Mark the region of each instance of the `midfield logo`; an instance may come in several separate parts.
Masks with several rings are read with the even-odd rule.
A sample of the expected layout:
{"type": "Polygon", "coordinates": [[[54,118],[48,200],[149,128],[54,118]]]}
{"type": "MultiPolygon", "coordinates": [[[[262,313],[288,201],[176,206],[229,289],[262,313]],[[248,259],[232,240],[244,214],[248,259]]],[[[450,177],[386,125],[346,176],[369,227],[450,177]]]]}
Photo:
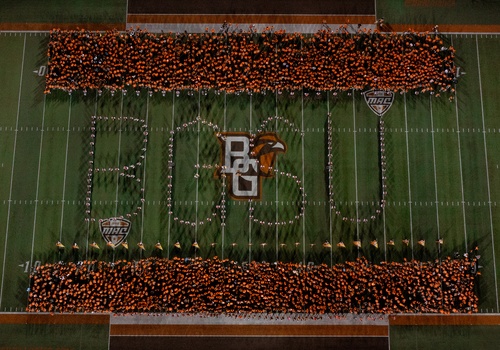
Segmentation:
{"type": "Polygon", "coordinates": [[[376,90],[371,90],[364,92],[364,97],[367,104],[371,110],[379,116],[381,116],[391,107],[394,100],[394,93],[390,91],[376,90]]]}
{"type": "Polygon", "coordinates": [[[123,242],[126,238],[131,228],[131,223],[129,220],[117,218],[110,218],[106,219],[100,220],[99,225],[101,233],[103,237],[107,243],[111,243],[116,246],[123,242]]]}
{"type": "Polygon", "coordinates": [[[287,147],[285,143],[274,133],[270,132],[256,135],[253,139],[249,133],[237,132],[226,132],[217,134],[218,140],[221,146],[221,164],[215,175],[217,177],[222,177],[227,176],[228,180],[228,187],[231,198],[239,200],[248,199],[261,199],[261,177],[274,177],[274,165],[277,153],[286,153],[287,147]]]}

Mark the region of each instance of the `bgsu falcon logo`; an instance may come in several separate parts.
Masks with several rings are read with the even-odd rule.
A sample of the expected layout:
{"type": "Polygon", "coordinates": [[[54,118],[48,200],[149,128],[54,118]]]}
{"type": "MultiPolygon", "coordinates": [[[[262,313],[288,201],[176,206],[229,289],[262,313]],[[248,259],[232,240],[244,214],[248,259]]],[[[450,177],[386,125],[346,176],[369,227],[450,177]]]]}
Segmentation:
{"type": "Polygon", "coordinates": [[[253,138],[249,133],[237,132],[226,132],[217,134],[218,140],[221,146],[221,164],[215,175],[217,177],[224,176],[228,177],[229,193],[232,199],[261,199],[261,177],[272,177],[274,174],[274,165],[277,153],[285,153],[287,148],[285,143],[278,138],[276,134],[271,132],[259,134],[253,138]]]}
{"type": "Polygon", "coordinates": [[[381,116],[391,107],[394,100],[394,94],[392,91],[374,90],[371,90],[364,92],[364,97],[367,104],[371,110],[379,116],[381,116]]]}
{"type": "Polygon", "coordinates": [[[101,233],[103,237],[107,243],[111,243],[116,246],[123,242],[127,236],[130,231],[131,227],[131,223],[129,220],[118,218],[109,218],[107,219],[100,220],[99,225],[101,233]]]}

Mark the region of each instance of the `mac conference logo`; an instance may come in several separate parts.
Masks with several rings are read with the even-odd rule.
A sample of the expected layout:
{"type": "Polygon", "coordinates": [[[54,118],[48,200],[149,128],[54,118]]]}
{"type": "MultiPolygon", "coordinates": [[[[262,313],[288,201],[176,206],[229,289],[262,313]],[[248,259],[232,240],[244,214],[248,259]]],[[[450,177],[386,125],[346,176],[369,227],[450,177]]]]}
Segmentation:
{"type": "Polygon", "coordinates": [[[217,177],[226,177],[228,180],[228,185],[229,195],[234,199],[261,199],[261,177],[274,177],[274,166],[276,159],[277,153],[286,153],[287,147],[285,143],[279,139],[276,133],[271,132],[258,134],[253,137],[249,133],[239,132],[225,132],[216,134],[221,148],[221,161],[220,166],[215,175],[217,177]]]}
{"type": "Polygon", "coordinates": [[[121,218],[109,218],[107,219],[103,219],[99,221],[99,227],[102,235],[104,239],[107,243],[110,243],[114,246],[121,244],[126,238],[130,231],[131,227],[131,221],[121,218]]]}
{"type": "Polygon", "coordinates": [[[363,93],[365,101],[371,110],[379,116],[381,116],[388,111],[392,104],[394,100],[394,93],[390,91],[378,90],[370,90],[363,93]]]}

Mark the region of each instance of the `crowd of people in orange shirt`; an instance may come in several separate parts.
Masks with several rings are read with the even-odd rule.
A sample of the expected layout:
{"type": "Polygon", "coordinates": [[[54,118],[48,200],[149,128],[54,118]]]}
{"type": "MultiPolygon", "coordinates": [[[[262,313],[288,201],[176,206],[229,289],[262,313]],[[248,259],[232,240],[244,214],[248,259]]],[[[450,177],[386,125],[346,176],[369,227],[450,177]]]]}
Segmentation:
{"type": "Polygon", "coordinates": [[[254,92],[287,90],[338,91],[371,89],[437,94],[453,90],[455,80],[454,49],[446,45],[437,34],[410,32],[402,34],[387,34],[363,29],[352,35],[344,29],[335,31],[325,28],[310,36],[296,33],[292,34],[268,28],[260,34],[254,31],[208,31],[201,33],[153,34],[143,30],[96,32],[84,30],[67,31],[51,30],[48,54],[49,64],[46,79],[46,94],[55,88],[70,92],[89,89],[119,91],[129,89],[147,89],[152,92],[188,89],[214,89],[231,93],[245,91],[254,92]]]}
{"type": "Polygon", "coordinates": [[[206,313],[210,314],[231,313],[282,313],[337,314],[355,313],[366,314],[419,313],[468,313],[477,312],[478,298],[475,291],[475,259],[466,257],[425,263],[416,261],[392,262],[373,264],[363,258],[330,267],[325,265],[308,266],[292,263],[272,263],[256,262],[241,264],[215,257],[210,259],[166,259],[152,258],[136,261],[117,261],[113,263],[98,261],[85,261],[78,263],[61,263],[42,265],[31,276],[28,311],[37,312],[101,312],[124,313],[206,313]]]}

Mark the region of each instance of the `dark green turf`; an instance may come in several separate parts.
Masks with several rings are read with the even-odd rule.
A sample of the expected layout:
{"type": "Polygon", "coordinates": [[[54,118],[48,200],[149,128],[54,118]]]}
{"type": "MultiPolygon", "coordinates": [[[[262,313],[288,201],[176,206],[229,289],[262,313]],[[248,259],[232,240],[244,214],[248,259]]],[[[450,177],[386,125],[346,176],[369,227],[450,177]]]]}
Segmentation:
{"type": "MultiPolygon", "coordinates": [[[[363,254],[375,262],[408,258],[435,259],[479,245],[483,269],[480,286],[480,309],[497,310],[497,296],[495,274],[497,251],[496,236],[500,218],[496,209],[500,191],[498,180],[500,122],[496,118],[498,88],[495,79],[498,63],[488,54],[498,49],[498,38],[448,35],[445,40],[457,48],[457,62],[466,73],[457,87],[457,103],[427,95],[397,94],[393,106],[385,115],[388,196],[385,211],[374,220],[360,224],[343,221],[341,217],[368,217],[376,210],[380,196],[377,118],[368,108],[359,93],[293,95],[282,93],[224,95],[210,91],[189,96],[186,92],[148,95],[144,90],[138,96],[131,89],[125,97],[119,92],[113,97],[105,90],[100,97],[93,91],[68,94],[55,91],[44,97],[42,81],[33,70],[44,64],[45,36],[3,34],[0,38],[0,45],[12,54],[3,57],[0,71],[5,87],[0,93],[0,99],[5,102],[1,117],[0,228],[0,260],[4,281],[0,310],[26,306],[27,271],[37,262],[54,262],[59,260],[139,258],[153,255],[174,256],[228,257],[239,261],[252,260],[337,263],[363,254]],[[200,121],[184,129],[183,124],[196,120],[197,115],[227,131],[275,131],[288,146],[288,152],[277,156],[278,171],[298,175],[307,193],[307,205],[304,218],[283,227],[257,224],[249,219],[249,202],[228,200],[226,226],[221,228],[219,217],[201,226],[181,225],[174,217],[192,222],[206,220],[220,200],[221,181],[214,177],[214,170],[199,169],[200,177],[196,181],[194,164],[217,164],[220,158],[220,149],[213,130],[200,121]],[[93,114],[105,116],[127,116],[147,120],[149,127],[148,151],[140,175],[145,168],[145,200],[142,212],[133,217],[128,250],[106,248],[96,222],[85,224],[84,205],[89,156],[90,118],[93,114]],[[333,187],[335,200],[341,216],[329,211],[326,163],[326,129],[328,111],[331,115],[333,129],[333,187]],[[167,152],[171,128],[183,127],[175,135],[172,217],[167,206],[168,162],[167,152]],[[12,160],[17,116],[19,125],[16,139],[11,201],[9,205],[12,160]],[[273,121],[262,127],[264,121],[276,114],[291,124],[273,121]],[[355,249],[351,242],[359,237],[363,243],[362,251],[355,249]],[[101,246],[100,250],[86,249],[94,239],[101,246]],[[54,243],[60,239],[67,249],[57,251],[54,243]],[[332,250],[322,248],[324,240],[330,240],[334,246],[332,250]],[[342,239],[348,248],[342,251],[334,245],[342,239]],[[76,241],[82,249],[74,253],[69,247],[76,241]],[[190,247],[194,239],[200,243],[200,251],[190,247]],[[159,240],[163,246],[163,252],[152,249],[159,240]],[[411,238],[411,245],[406,249],[400,241],[411,238]],[[379,240],[378,250],[368,244],[373,239],[379,240]],[[446,243],[440,248],[435,242],[440,236],[446,243]],[[146,252],[136,248],[141,240],[146,246],[146,252]],[[172,247],[177,240],[182,244],[180,252],[172,247]],[[384,244],[390,239],[396,240],[393,248],[384,244]],[[416,244],[419,239],[426,239],[425,248],[416,244]],[[486,134],[482,133],[483,111],[486,134]],[[303,129],[303,137],[292,128],[303,129]],[[487,195],[491,196],[491,212],[487,195]]],[[[125,124],[120,137],[119,124],[99,122],[99,126],[111,128],[97,133],[95,161],[98,166],[115,166],[136,160],[142,136],[125,124]]],[[[254,216],[264,221],[287,220],[297,213],[298,188],[286,175],[262,180],[263,199],[255,204],[254,216]]],[[[96,219],[125,213],[141,198],[138,185],[120,180],[117,193],[116,174],[96,177],[93,198],[93,214],[96,219]],[[115,206],[117,194],[120,205],[115,206]]]]}
{"type": "Polygon", "coordinates": [[[402,349],[406,350],[411,349],[420,350],[441,348],[460,349],[497,349],[500,339],[498,326],[434,326],[390,326],[390,348],[395,350],[402,349]]]}
{"type": "Polygon", "coordinates": [[[41,2],[34,0],[18,1],[4,0],[0,9],[0,22],[25,23],[23,22],[40,23],[113,23],[125,22],[126,8],[126,0],[109,0],[105,2],[92,0],[77,0],[70,3],[63,0],[53,0],[41,2]]]}

